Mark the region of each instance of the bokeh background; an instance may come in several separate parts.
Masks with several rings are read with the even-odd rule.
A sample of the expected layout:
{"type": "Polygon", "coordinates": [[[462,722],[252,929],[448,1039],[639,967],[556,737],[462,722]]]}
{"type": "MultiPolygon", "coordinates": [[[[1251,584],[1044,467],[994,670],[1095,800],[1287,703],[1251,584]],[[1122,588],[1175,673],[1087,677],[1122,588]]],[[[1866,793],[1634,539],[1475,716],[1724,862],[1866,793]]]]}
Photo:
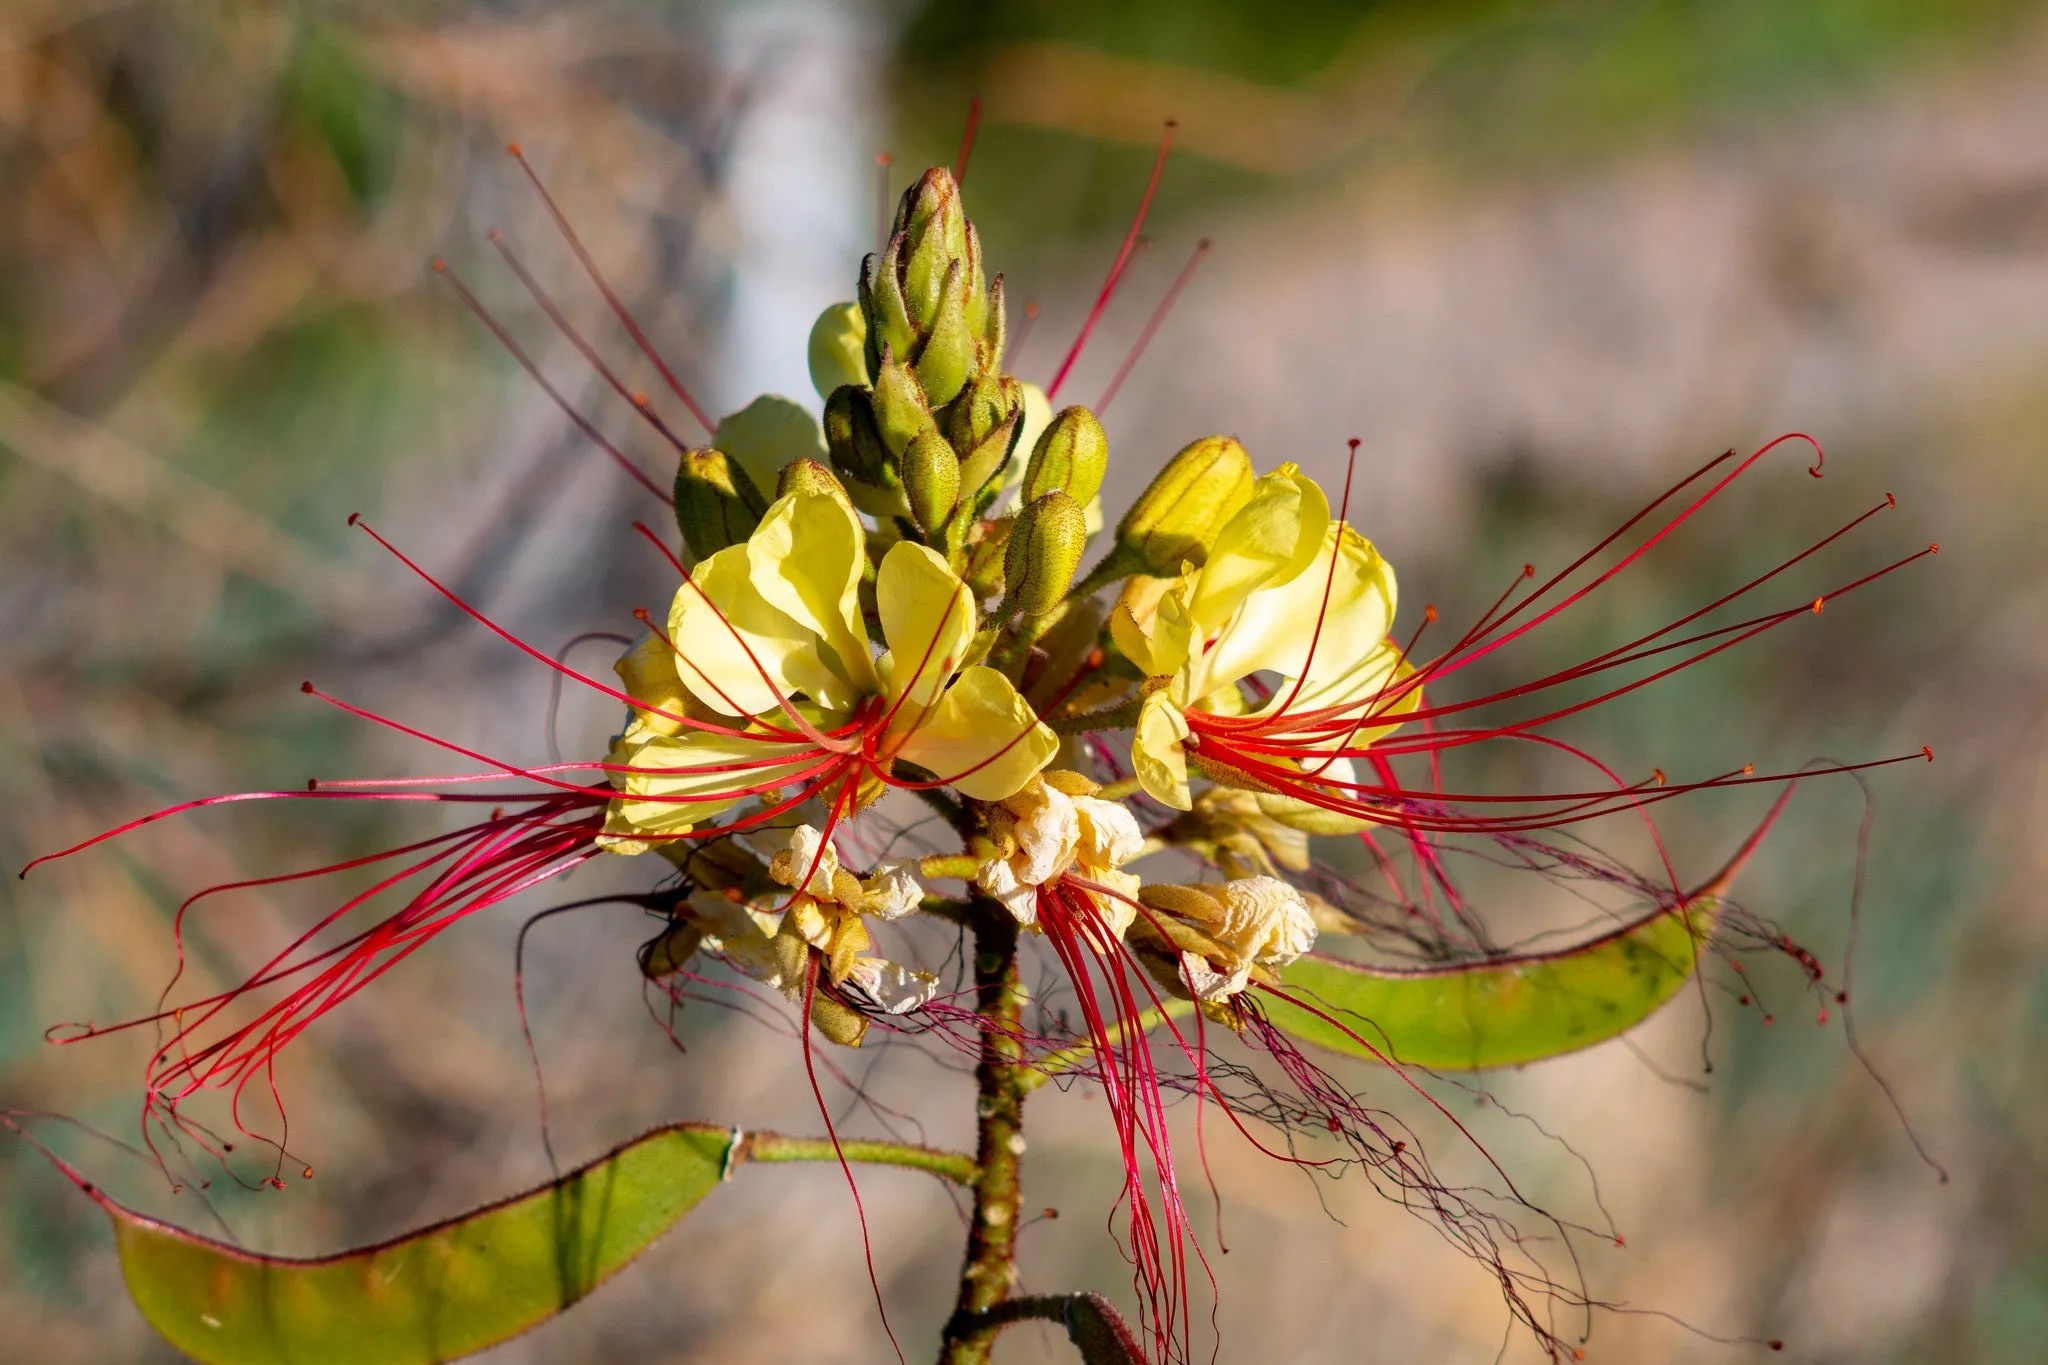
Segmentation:
{"type": "MultiPolygon", "coordinates": [[[[1139,259],[1072,382],[1093,401],[1198,238],[1214,249],[1109,412],[1116,502],[1179,444],[1215,429],[1334,477],[1347,436],[1364,438],[1355,516],[1401,568],[1405,599],[1468,620],[1526,559],[1554,566],[1710,454],[1805,429],[1829,449],[1823,481],[1784,459],[1520,658],[1515,673],[1666,619],[1895,492],[1818,588],[1937,539],[1942,554],[1793,628],[1583,720],[1572,733],[1630,769],[1695,773],[1934,749],[1939,761],[1879,772],[1853,1000],[1861,1039],[1947,1184],[1786,965],[1754,958],[1768,1028],[1728,972],[1623,1042],[1445,1095],[1524,1185],[1561,1210],[1623,1230],[1627,1248],[1588,1248],[1596,1360],[1727,1362],[1758,1353],[1716,1337],[1782,1337],[1797,1362],[2036,1361],[2048,1336],[2048,960],[2041,898],[2048,557],[2048,11],[2011,0],[1553,0],[661,5],[7,2],[0,20],[0,861],[12,865],[169,800],[340,774],[437,771],[446,761],[302,696],[301,678],[459,742],[531,762],[549,749],[547,676],[464,621],[343,524],[360,510],[498,620],[548,650],[662,600],[662,567],[621,531],[642,505],[432,277],[443,254],[573,394],[601,397],[484,243],[496,224],[639,383],[648,383],[501,148],[520,140],[666,354],[716,414],[766,388],[808,398],[802,338],[875,237],[877,152],[893,185],[954,152],[970,97],[984,102],[967,195],[993,261],[1038,309],[1019,372],[1047,377],[1095,293],[1170,115],[1179,137],[1139,259]]],[[[534,1084],[512,1000],[515,906],[465,924],[312,1031],[283,1067],[296,1147],[319,1171],[284,1194],[212,1190],[213,1210],[249,1245],[305,1254],[387,1235],[545,1178],[534,1084]]],[[[210,812],[159,826],[0,891],[0,1107],[52,1110],[132,1136],[143,1042],[48,1046],[47,1026],[146,1009],[172,968],[167,914],[195,886],[349,856],[416,825],[326,805],[210,812]]],[[[1212,1150],[1231,1252],[1215,1258],[1223,1360],[1482,1362],[1536,1358],[1483,1271],[1356,1181],[1325,1188],[1222,1140],[1212,1150]]],[[[887,1357],[836,1170],[747,1171],[586,1306],[487,1357],[498,1362],[868,1361],[887,1357]]],[[[673,1118],[817,1129],[789,1041],[710,1010],[685,1011],[681,1054],[649,1016],[631,955],[645,920],[612,908],[544,922],[530,937],[526,989],[559,1152],[574,1161],[673,1118]]],[[[0,1358],[47,1363],[174,1360],[127,1304],[102,1217],[23,1144],[0,1140],[0,1358]]],[[[1048,1090],[1035,1102],[1027,1203],[1061,1210],[1026,1233],[1027,1287],[1129,1289],[1102,1225],[1117,1183],[1101,1102],[1048,1090]]],[[[1839,970],[1863,797],[1845,782],[1804,791],[1741,891],[1839,970]]],[[[891,1320],[916,1355],[951,1304],[961,1222],[946,1192],[912,1174],[863,1179],[891,1320]]],[[[283,891],[216,906],[197,925],[189,983],[236,981],[323,902],[283,891]]],[[[854,1058],[872,1095],[962,1140],[967,1096],[956,1070],[897,1047],[854,1058]]],[[[115,1149],[46,1123],[36,1130],[127,1200],[199,1228],[212,1214],[115,1149]]],[[[1704,872],[1748,829],[1760,799],[1666,807],[1680,861],[1704,872]]],[[[571,696],[554,727],[565,751],[599,742],[616,717],[571,696]]],[[[1007,1337],[1005,1362],[1070,1359],[1050,1334],[1007,1337]]],[[[614,408],[601,410],[650,468],[660,455],[614,408]]],[[[564,896],[632,881],[610,867],[581,875],[564,896]]],[[[1386,1077],[1348,1075],[1395,1107],[1386,1077]]]]}

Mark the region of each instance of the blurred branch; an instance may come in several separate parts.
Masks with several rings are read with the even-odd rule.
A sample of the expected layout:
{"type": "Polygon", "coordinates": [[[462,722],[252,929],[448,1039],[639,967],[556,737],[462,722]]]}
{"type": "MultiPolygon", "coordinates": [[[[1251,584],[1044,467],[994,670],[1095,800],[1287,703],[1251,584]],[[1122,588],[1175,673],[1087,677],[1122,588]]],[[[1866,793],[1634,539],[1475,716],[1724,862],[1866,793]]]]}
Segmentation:
{"type": "Polygon", "coordinates": [[[0,381],[0,446],[136,516],[159,525],[205,555],[315,606],[347,614],[368,599],[362,584],[351,572],[232,498],[100,426],[75,417],[22,388],[0,381]]]}

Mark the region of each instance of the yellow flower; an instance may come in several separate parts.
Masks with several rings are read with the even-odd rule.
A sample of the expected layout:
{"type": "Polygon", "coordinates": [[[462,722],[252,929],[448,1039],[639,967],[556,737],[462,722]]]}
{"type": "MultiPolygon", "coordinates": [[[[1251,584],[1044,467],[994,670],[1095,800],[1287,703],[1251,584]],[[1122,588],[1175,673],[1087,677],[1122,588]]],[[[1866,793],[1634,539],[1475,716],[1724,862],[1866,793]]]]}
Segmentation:
{"type": "Polygon", "coordinates": [[[852,508],[829,493],[798,492],[777,499],[748,540],[707,556],[677,593],[669,614],[665,664],[652,643],[639,646],[618,665],[638,706],[636,719],[613,748],[612,779],[620,794],[609,810],[601,846],[626,854],[682,838],[713,816],[765,791],[818,790],[846,780],[870,797],[900,759],[927,770],[969,798],[994,801],[1017,791],[1053,757],[1058,741],[1002,673],[980,665],[962,666],[977,625],[973,596],[939,554],[900,540],[882,556],[873,589],[886,652],[874,657],[859,601],[867,535],[852,508]]]}
{"type": "MultiPolygon", "coordinates": [[[[1331,519],[1322,491],[1290,464],[1260,480],[1251,500],[1221,531],[1204,564],[1170,580],[1133,578],[1110,621],[1118,647],[1153,678],[1136,722],[1133,767],[1149,795],[1180,810],[1193,808],[1187,777],[1187,751],[1201,752],[1203,725],[1222,718],[1215,731],[1275,741],[1258,749],[1260,764],[1338,786],[1352,780],[1351,761],[1340,752],[1361,747],[1392,728],[1384,720],[1419,704],[1419,690],[1392,688],[1406,673],[1400,650],[1387,639],[1397,602],[1394,572],[1363,535],[1331,519]],[[1238,684],[1256,674],[1274,682],[1271,698],[1254,711],[1238,684]]],[[[1271,793],[1260,805],[1279,819],[1307,804],[1271,793]]]]}

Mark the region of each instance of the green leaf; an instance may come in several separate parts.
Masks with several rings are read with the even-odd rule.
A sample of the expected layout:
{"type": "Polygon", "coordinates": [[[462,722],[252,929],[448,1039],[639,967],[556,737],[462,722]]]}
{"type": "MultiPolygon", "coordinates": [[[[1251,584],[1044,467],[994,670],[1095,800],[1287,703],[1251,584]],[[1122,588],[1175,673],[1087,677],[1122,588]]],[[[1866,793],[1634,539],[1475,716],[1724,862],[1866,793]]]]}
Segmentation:
{"type": "Polygon", "coordinates": [[[186,1232],[128,1210],[57,1162],[111,1216],[126,1281],[141,1314],[172,1344],[204,1365],[439,1365],[517,1335],[570,1307],[640,1254],[740,1164],[845,1160],[910,1167],[964,1184],[974,1181],[975,1162],[965,1154],[888,1143],[797,1138],[690,1123],[655,1130],[546,1186],[381,1244],[323,1258],[299,1260],[258,1255],[186,1232]]]}
{"type": "Polygon", "coordinates": [[[680,1125],[651,1133],[552,1184],[377,1246],[306,1261],[259,1256],[145,1218],[93,1192],[112,1218],[127,1285],[144,1317],[172,1344],[205,1365],[437,1365],[517,1335],[569,1307],[637,1256],[722,1180],[737,1132],[703,1125],[680,1125]]]}
{"type": "Polygon", "coordinates": [[[1619,1035],[1644,1020],[1676,995],[1694,973],[1700,951],[1711,935],[1720,901],[1695,893],[1683,910],[1663,908],[1593,941],[1566,949],[1441,967],[1402,969],[1366,966],[1316,954],[1299,959],[1281,972],[1283,989],[1301,1005],[1273,993],[1264,997],[1271,1022],[1292,1035],[1354,1056],[1373,1057],[1375,1048],[1392,1060],[1429,1069],[1458,1070],[1513,1066],[1564,1054],[1619,1035]]]}

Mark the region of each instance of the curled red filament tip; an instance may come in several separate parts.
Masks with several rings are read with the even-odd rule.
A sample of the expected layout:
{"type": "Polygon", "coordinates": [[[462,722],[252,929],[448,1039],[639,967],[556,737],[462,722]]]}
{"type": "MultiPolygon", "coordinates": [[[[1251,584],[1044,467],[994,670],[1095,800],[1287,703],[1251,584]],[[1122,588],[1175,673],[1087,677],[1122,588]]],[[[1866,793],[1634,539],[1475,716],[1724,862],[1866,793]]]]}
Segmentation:
{"type": "Polygon", "coordinates": [[[1897,505],[1895,495],[1891,492],[1887,490],[1886,495],[1887,506],[1894,509],[1897,505]]]}

